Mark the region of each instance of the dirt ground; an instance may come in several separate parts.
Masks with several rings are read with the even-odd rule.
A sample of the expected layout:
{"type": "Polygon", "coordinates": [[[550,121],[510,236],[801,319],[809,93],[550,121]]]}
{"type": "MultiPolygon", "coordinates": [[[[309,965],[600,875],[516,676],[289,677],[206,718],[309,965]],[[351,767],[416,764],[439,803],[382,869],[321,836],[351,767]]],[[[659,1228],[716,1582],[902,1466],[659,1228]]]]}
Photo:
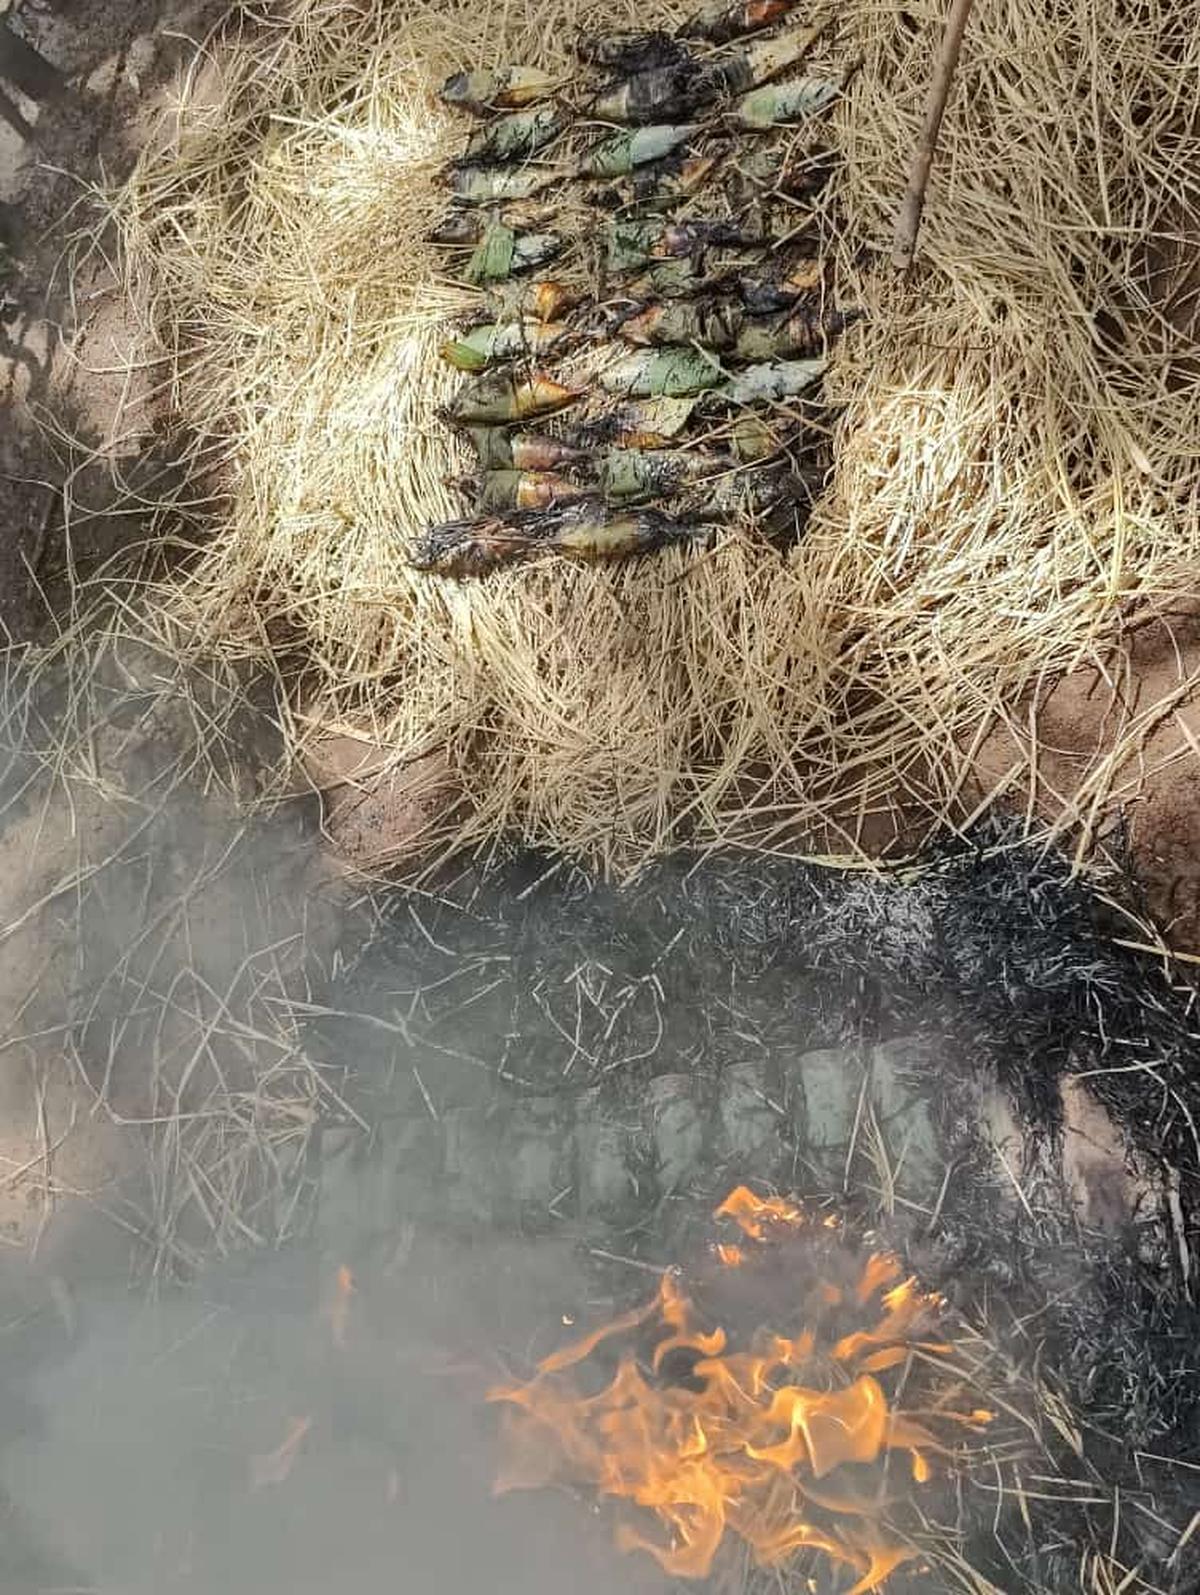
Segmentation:
{"type": "Polygon", "coordinates": [[[153,382],[148,374],[132,381],[125,370],[131,332],[106,257],[99,251],[79,265],[72,235],[89,226],[88,191],[121,181],[159,107],[166,103],[176,70],[223,7],[204,0],[0,0],[0,16],[62,74],[62,88],[43,102],[30,99],[8,82],[0,62],[0,325],[0,630],[17,643],[35,636],[75,581],[139,536],[128,512],[129,493],[161,479],[166,467],[146,401],[153,382]],[[33,131],[26,139],[2,115],[6,103],[33,131]]]}
{"type": "Polygon", "coordinates": [[[1106,657],[1103,669],[1090,668],[1051,682],[980,749],[977,794],[1005,783],[1018,803],[1054,822],[1077,814],[1077,824],[1065,827],[1065,837],[1085,849],[1116,826],[1119,842],[1134,860],[1147,912],[1177,952],[1200,956],[1200,607],[1173,610],[1132,623],[1106,657]],[[1141,754],[1115,767],[1109,753],[1119,731],[1132,725],[1141,728],[1141,754]]]}
{"type": "MultiPolygon", "coordinates": [[[[77,274],[70,269],[69,234],[82,221],[90,185],[118,180],[133,160],[143,110],[169,80],[187,41],[167,34],[195,32],[204,25],[204,6],[128,0],[0,0],[0,25],[28,42],[62,77],[54,93],[40,101],[23,95],[0,64],[0,637],[18,646],[46,635],[52,614],[69,605],[72,586],[137,535],[128,515],[117,512],[126,491],[156,470],[154,438],[138,392],[117,371],[121,346],[129,347],[122,302],[103,257],[94,258],[77,274]]],[[[103,816],[32,811],[7,820],[0,844],[0,896],[4,910],[4,969],[0,989],[7,1038],[0,1063],[0,1241],[4,1248],[40,1250],[49,1279],[58,1279],[69,1255],[93,1254],[102,1270],[120,1233],[96,1218],[137,1157],[133,1141],[105,1117],[92,1114],[72,1072],[46,1043],[25,1041],[40,994],[70,989],[72,953],[53,896],[55,884],[104,829],[103,816]],[[48,911],[24,918],[49,893],[48,911]],[[50,1222],[65,1204],[66,1222],[50,1222]]]]}

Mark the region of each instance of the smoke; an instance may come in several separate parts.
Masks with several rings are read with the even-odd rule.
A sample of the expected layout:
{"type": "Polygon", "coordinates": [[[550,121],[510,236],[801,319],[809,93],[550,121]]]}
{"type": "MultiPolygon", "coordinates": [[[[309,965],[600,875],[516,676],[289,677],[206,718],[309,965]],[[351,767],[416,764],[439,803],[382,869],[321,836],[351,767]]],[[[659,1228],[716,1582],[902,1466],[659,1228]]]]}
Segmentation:
{"type": "Polygon", "coordinates": [[[33,1306],[3,1359],[7,1418],[0,1473],[5,1500],[6,1543],[0,1561],[6,1591],[93,1590],[99,1595],[157,1595],[161,1592],[373,1592],[384,1588],[558,1592],[566,1575],[586,1595],[620,1586],[649,1591],[666,1586],[651,1570],[619,1563],[606,1528],[566,1498],[492,1499],[491,1482],[498,1462],[485,1390],[508,1371],[497,1358],[497,1345],[531,1346],[588,1300],[586,1285],[564,1249],[488,1240],[478,1247],[450,1248],[433,1240],[417,1242],[392,1280],[357,1287],[342,1345],[334,1345],[319,1306],[324,1282],[312,1256],[299,1251],[237,1271],[210,1273],[193,1285],[150,1300],[95,1286],[72,1298],[70,1336],[53,1300],[33,1306]],[[307,1427],[289,1470],[264,1466],[299,1422],[307,1427]]]}
{"type": "Polygon", "coordinates": [[[600,1523],[567,1497],[493,1499],[490,1486],[497,1460],[484,1389],[505,1371],[495,1360],[498,1328],[534,1341],[549,1303],[582,1300],[584,1284],[559,1251],[550,1272],[542,1248],[489,1244],[463,1253],[420,1242],[392,1281],[355,1294],[343,1346],[334,1346],[319,1311],[312,1259],[260,1261],[240,1278],[212,1276],[155,1302],[90,1296],[80,1303],[77,1344],[67,1355],[46,1354],[24,1379],[25,1432],[9,1435],[0,1464],[10,1519],[43,1554],[37,1579],[23,1587],[8,1568],[5,1589],[88,1589],[100,1595],[218,1595],[436,1590],[458,1595],[482,1589],[557,1595],[566,1576],[586,1595],[621,1587],[649,1591],[666,1586],[649,1571],[619,1559],[600,1523]],[[307,1426],[289,1470],[264,1465],[300,1422],[307,1426]]]}
{"type": "MultiPolygon", "coordinates": [[[[649,1559],[616,1555],[606,1513],[568,1493],[492,1498],[499,1461],[489,1386],[522,1377],[580,1323],[600,1321],[648,1294],[648,1273],[693,1256],[713,1203],[746,1176],[835,1201],[860,1228],[875,1227],[957,1303],[1020,1345],[1020,1324],[1032,1314],[1082,1423],[1104,1420],[1090,1454],[1123,1468],[1104,1434],[1184,1455],[1191,1415],[1164,1395],[1154,1370],[1187,1356],[1169,1284],[1173,1240],[1158,1214],[1135,1214],[1138,1252],[1079,1230],[1055,1160],[1060,1076],[1150,1055],[1179,1103],[1196,1053],[1186,1005],[1148,966],[1114,946],[1086,893],[1052,857],[1021,852],[1001,837],[952,855],[912,886],[747,860],[674,861],[619,893],[519,850],[444,878],[432,893],[362,891],[331,864],[311,793],[260,801],[277,752],[270,722],[218,680],[180,694],[161,659],[109,638],[103,648],[60,650],[55,668],[12,674],[1,706],[0,865],[0,1277],[0,1582],[15,1595],[420,1590],[658,1590],[667,1586],[649,1559]],[[989,1144],[988,1116],[1012,1127],[1004,1165],[989,1144]]],[[[1003,1557],[1033,1587],[1052,1588],[1036,1525],[1015,1524],[1003,1557]]],[[[1119,1519],[1128,1557],[1168,1557],[1127,1513],[1119,1519]]],[[[1103,1099],[1122,1111],[1142,1076],[1116,1073],[1103,1099]]],[[[1111,1544],[1114,1524],[1098,1512],[1093,1538],[1111,1544]]]]}
{"type": "Polygon", "coordinates": [[[0,1257],[0,1489],[3,1493],[0,1582],[8,1595],[91,1590],[98,1595],[403,1590],[560,1592],[565,1576],[584,1591],[661,1586],[652,1572],[619,1564],[606,1531],[572,1500],[493,1500],[495,1419],[483,1396],[509,1373],[504,1348],[526,1348],[588,1306],[589,1288],[570,1249],[481,1231],[455,1240],[388,1214],[383,1252],[370,1257],[358,1225],[319,1225],[321,1140],[360,1122],[343,1091],[371,1061],[358,1049],[337,1061],[313,1050],[308,1015],[327,1001],[330,973],[367,934],[373,910],[345,885],[323,851],[314,801],[301,793],[259,813],[244,802],[273,756],[269,722],[214,690],[177,693],[170,662],[112,638],[9,676],[0,719],[6,744],[0,808],[0,1102],[0,1221],[10,1245],[0,1257]],[[330,1315],[330,1290],[350,1260],[356,1275],[337,1326],[330,1315]]]}

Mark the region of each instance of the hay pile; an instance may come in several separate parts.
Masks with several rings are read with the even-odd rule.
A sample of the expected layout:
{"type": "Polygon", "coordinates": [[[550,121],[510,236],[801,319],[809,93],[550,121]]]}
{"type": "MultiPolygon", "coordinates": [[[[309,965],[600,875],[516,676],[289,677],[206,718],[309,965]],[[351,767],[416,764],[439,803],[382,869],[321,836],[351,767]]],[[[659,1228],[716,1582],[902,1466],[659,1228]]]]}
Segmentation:
{"type": "Polygon", "coordinates": [[[921,238],[922,270],[905,286],[889,270],[886,251],[940,31],[939,7],[927,0],[901,11],[860,0],[836,8],[832,49],[864,64],[827,128],[846,165],[821,200],[841,295],[870,313],[838,346],[825,390],[844,405],[831,480],[803,543],[785,559],[735,527],[707,548],[604,569],[549,563],[462,586],[411,572],[406,547],[424,524],[462,511],[445,484],[456,449],[433,415],[454,379],[434,358],[446,315],[462,302],[420,237],[444,205],[433,174],[461,146],[462,128],[430,96],[449,70],[515,59],[555,67],[577,29],[676,22],[674,7],[590,0],[572,8],[301,0],[244,20],[240,36],[214,41],[168,139],[145,157],[117,204],[132,274],[171,371],[171,402],[189,431],[191,466],[217,504],[216,530],[168,596],[168,622],[189,647],[270,662],[295,746],[336,725],[384,743],[399,764],[442,749],[467,801],[453,811],[454,839],[471,845],[505,828],[616,871],[685,836],[793,844],[860,859],[891,840],[898,815],[911,843],[950,820],[987,726],[1047,674],[1089,658],[1129,611],[1194,585],[1200,408],[1187,272],[1200,144],[1192,100],[1200,41],[1200,3],[1067,0],[1056,8],[980,5],[969,29],[921,238]]]}

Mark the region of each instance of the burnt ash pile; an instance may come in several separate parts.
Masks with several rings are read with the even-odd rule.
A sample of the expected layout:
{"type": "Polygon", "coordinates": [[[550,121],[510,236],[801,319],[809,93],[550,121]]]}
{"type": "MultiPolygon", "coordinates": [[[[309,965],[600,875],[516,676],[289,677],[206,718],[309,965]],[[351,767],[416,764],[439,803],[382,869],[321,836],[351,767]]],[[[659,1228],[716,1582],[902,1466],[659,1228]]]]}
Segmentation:
{"type": "Polygon", "coordinates": [[[1127,926],[1053,854],[1030,852],[988,829],[908,883],[748,859],[682,860],[656,868],[631,889],[610,892],[555,861],[518,854],[428,895],[397,893],[313,1020],[315,1050],[348,1069],[347,1094],[362,1122],[328,1125],[313,1169],[321,1244],[365,1267],[405,1223],[463,1237],[496,1232],[567,1240],[618,1306],[645,1295],[647,1274],[697,1253],[711,1207],[739,1179],[828,1204],[861,1235],[881,1237],[994,1348],[995,1365],[1041,1392],[1022,1420],[1060,1480],[976,1503],[970,1563],[1004,1589],[1078,1589],[1082,1547],[1102,1545],[1138,1588],[1184,1589],[1195,1570],[1193,1541],[1179,1545],[1200,1498],[1187,1461],[1200,1441],[1195,1369],[1200,1320],[1191,1299],[1200,1167],[1194,1128],[1200,1112],[1200,1049],[1191,990],[1170,986],[1158,962],[1114,939],[1127,926]],[[1095,1126],[1075,1122],[1083,1099],[1119,1142],[1086,1178],[1069,1169],[1071,1144],[1091,1145],[1095,1126]],[[1113,1513],[1113,1487],[1138,1505],[1113,1513]]]}
{"type": "Polygon", "coordinates": [[[715,524],[748,523],[783,545],[798,536],[828,464],[817,397],[829,344],[855,316],[835,307],[812,202],[834,172],[834,159],[805,129],[842,92],[845,70],[818,75],[807,65],[823,29],[790,22],[790,1],[712,6],[680,30],[581,40],[579,72],[569,84],[520,66],[454,74],[442,90],[446,102],[480,119],[447,178],[455,206],[433,233],[462,284],[484,292],[483,307],[442,346],[443,359],[471,376],[444,412],[471,443],[479,469],[462,483],[474,514],[430,529],[412,552],[417,567],[447,575],[478,576],[513,561],[554,553],[579,558],[622,558],[705,537],[715,524]]]}

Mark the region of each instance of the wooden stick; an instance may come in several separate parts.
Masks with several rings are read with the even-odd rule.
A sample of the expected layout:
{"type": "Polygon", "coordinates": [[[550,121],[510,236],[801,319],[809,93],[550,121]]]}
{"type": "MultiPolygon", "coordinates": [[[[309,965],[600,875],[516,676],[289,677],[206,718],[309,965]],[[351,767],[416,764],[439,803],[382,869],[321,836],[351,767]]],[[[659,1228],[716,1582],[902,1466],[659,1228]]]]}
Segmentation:
{"type": "Polygon", "coordinates": [[[911,163],[907,187],[896,224],[892,262],[897,270],[906,271],[912,263],[925,200],[926,190],[949,92],[958,61],[963,34],[971,11],[972,0],[951,0],[939,56],[929,94],[921,134],[911,163]]]}

